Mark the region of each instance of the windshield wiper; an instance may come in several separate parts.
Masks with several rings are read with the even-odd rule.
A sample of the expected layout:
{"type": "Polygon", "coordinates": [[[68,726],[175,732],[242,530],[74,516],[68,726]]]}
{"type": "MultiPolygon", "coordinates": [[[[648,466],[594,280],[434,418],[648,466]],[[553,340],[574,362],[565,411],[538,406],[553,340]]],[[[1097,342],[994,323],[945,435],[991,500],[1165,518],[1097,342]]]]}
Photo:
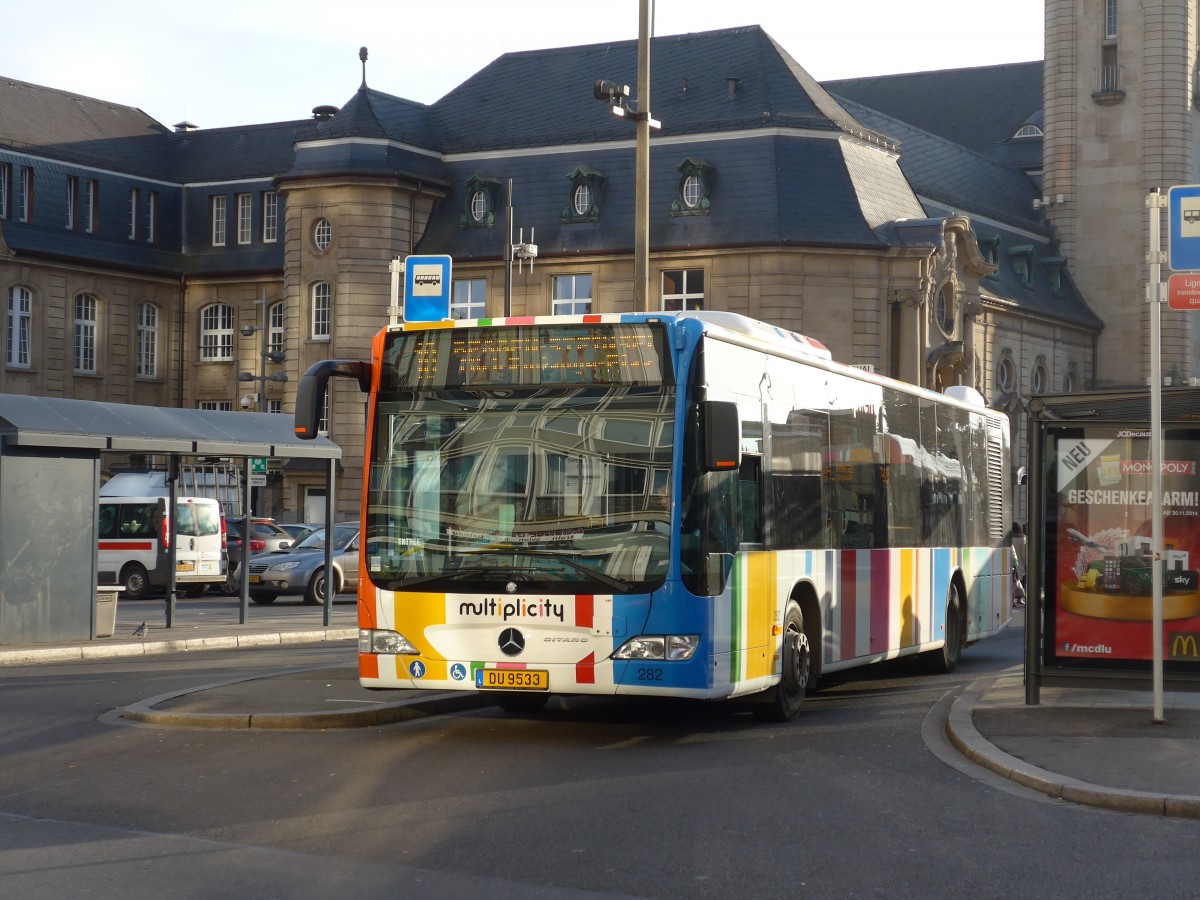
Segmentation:
{"type": "Polygon", "coordinates": [[[524,555],[547,558],[565,564],[578,572],[583,573],[608,586],[626,592],[632,589],[632,584],[625,580],[590,567],[571,559],[565,554],[559,551],[535,549],[521,549],[513,551],[524,555]]]}

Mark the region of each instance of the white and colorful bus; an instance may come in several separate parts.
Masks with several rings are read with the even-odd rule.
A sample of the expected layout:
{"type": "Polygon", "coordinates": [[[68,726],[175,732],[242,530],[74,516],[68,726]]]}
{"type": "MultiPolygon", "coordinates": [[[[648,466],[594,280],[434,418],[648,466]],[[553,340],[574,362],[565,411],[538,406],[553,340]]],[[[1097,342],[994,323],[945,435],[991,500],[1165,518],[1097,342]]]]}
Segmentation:
{"type": "Polygon", "coordinates": [[[820,674],[919,653],[945,672],[954,668],[965,645],[1002,630],[1011,610],[1009,423],[966,387],[939,394],[836,363],[818,342],[731,313],[686,312],[514,318],[390,325],[376,335],[370,363],[333,359],[312,366],[299,386],[296,434],[314,437],[330,375],[354,376],[368,395],[359,597],[359,673],[364,687],[488,691],[506,710],[537,710],[551,694],[647,695],[748,700],[760,717],[792,720],[820,674]]]}

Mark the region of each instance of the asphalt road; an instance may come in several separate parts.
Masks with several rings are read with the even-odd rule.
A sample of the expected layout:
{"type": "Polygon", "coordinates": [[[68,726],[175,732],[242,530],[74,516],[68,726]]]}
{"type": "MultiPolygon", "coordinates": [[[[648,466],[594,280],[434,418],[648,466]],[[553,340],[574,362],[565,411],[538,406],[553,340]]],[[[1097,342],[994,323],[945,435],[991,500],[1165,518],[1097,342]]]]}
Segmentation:
{"type": "Polygon", "coordinates": [[[379,728],[296,732],[156,728],[112,723],[111,710],[168,692],[282,668],[338,665],[352,660],[353,645],[193,654],[6,669],[0,679],[0,896],[189,897],[564,897],[577,896],[706,897],[1194,897],[1200,889],[1200,822],[1113,813],[1050,800],[976,769],[948,749],[938,732],[952,693],[972,680],[1019,663],[1022,636],[1017,630],[970,649],[954,676],[931,676],[910,665],[893,665],[829,680],[795,724],[770,726],[727,706],[600,699],[555,700],[537,716],[510,716],[493,707],[379,728]]]}

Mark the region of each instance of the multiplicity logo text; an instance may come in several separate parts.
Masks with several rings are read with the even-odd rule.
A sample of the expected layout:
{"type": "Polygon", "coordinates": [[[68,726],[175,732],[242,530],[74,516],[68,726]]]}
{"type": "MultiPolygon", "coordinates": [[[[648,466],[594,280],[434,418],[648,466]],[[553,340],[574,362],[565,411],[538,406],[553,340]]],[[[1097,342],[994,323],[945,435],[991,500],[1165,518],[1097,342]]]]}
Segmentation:
{"type": "Polygon", "coordinates": [[[532,600],[522,599],[502,599],[494,598],[484,598],[479,601],[464,601],[459,604],[459,616],[498,616],[505,622],[513,618],[555,618],[560,622],[564,622],[565,604],[553,602],[547,599],[532,600]]]}

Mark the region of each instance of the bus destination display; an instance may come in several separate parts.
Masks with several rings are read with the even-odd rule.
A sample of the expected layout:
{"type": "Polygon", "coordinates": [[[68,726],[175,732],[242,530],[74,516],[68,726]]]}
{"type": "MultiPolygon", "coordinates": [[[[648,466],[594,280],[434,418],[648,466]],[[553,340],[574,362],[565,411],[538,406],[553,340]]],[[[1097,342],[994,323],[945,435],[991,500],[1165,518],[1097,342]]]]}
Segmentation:
{"type": "Polygon", "coordinates": [[[384,360],[392,364],[396,388],[536,386],[562,384],[627,385],[663,385],[665,370],[662,349],[662,328],[648,324],[609,323],[592,325],[435,329],[404,332],[393,336],[384,360]]]}

